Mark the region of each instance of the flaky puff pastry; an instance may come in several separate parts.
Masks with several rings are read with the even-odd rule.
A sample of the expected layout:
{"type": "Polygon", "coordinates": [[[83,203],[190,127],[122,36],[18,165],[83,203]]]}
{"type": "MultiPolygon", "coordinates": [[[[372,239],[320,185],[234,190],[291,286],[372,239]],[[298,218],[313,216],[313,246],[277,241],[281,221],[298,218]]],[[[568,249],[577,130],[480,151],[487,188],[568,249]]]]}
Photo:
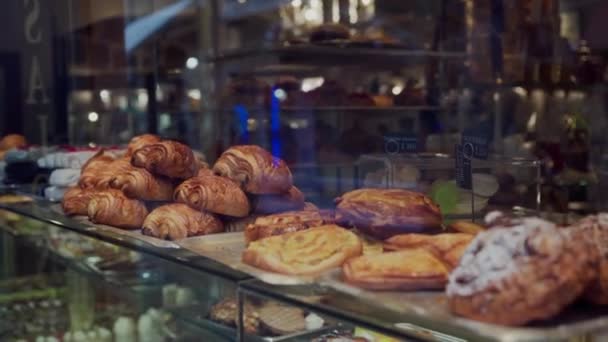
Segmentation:
{"type": "Polygon", "coordinates": [[[326,225],[301,231],[265,238],[251,243],[243,253],[242,258],[243,262],[252,266],[273,272],[292,275],[317,275],[323,272],[342,265],[347,260],[362,254],[362,244],[357,235],[343,228],[333,225],[326,225]]]}
{"type": "Polygon", "coordinates": [[[336,219],[339,224],[352,226],[373,237],[383,240],[395,235],[406,233],[435,232],[441,229],[442,216],[439,207],[428,197],[421,193],[400,189],[369,189],[360,189],[348,192],[337,198],[336,219]]]}
{"type": "Polygon", "coordinates": [[[117,174],[120,174],[132,168],[132,166],[128,159],[119,159],[108,162],[97,162],[89,164],[81,174],[78,184],[81,188],[103,190],[109,188],[111,182],[117,174]]]}
{"type": "Polygon", "coordinates": [[[385,241],[383,248],[390,251],[408,249],[423,248],[433,253],[451,269],[455,268],[458,264],[465,250],[472,240],[474,239],[475,235],[463,233],[447,233],[443,234],[432,235],[416,234],[403,234],[394,236],[385,241]]]}
{"type": "Polygon", "coordinates": [[[169,179],[162,177],[153,175],[145,169],[132,166],[114,175],[110,183],[110,187],[116,189],[123,191],[129,197],[147,201],[172,201],[174,187],[172,183],[169,179]]]}
{"type": "Polygon", "coordinates": [[[88,204],[87,211],[90,222],[128,229],[140,229],[148,213],[144,204],[138,200],[128,198],[125,194],[118,190],[114,189],[110,189],[98,192],[95,192],[88,204]]]}
{"type": "Polygon", "coordinates": [[[186,204],[195,209],[203,211],[207,211],[218,214],[236,217],[244,217],[248,215],[250,210],[250,206],[249,201],[244,193],[237,184],[229,179],[211,174],[197,176],[189,179],[180,184],[175,190],[173,199],[177,202],[186,204]]]}
{"type": "Polygon", "coordinates": [[[244,235],[247,243],[268,237],[299,231],[315,227],[333,223],[332,218],[320,211],[310,210],[302,210],[300,211],[291,211],[270,215],[258,217],[255,221],[246,227],[244,235]]]}
{"type": "Polygon", "coordinates": [[[269,152],[258,146],[254,145],[243,145],[232,147],[225,151],[216,162],[213,168],[214,172],[220,175],[231,179],[240,184],[244,191],[253,194],[282,194],[288,192],[293,185],[292,174],[285,162],[278,158],[273,157],[269,152]]]}
{"type": "Polygon", "coordinates": [[[62,201],[62,206],[63,210],[66,215],[71,216],[79,215],[86,216],[88,213],[87,209],[90,200],[94,194],[94,190],[84,189],[79,188],[75,186],[76,187],[70,187],[64,194],[62,201]]]}
{"type": "Polygon", "coordinates": [[[195,176],[200,166],[199,162],[195,157],[192,150],[187,146],[178,142],[167,140],[145,146],[134,152],[131,161],[134,166],[142,167],[155,174],[177,179],[186,179],[195,176]]]}
{"type": "Polygon", "coordinates": [[[449,267],[433,253],[423,248],[410,249],[378,254],[365,255],[348,261],[342,267],[344,280],[348,283],[363,288],[373,290],[406,290],[439,289],[445,287],[448,279],[449,267]]]}
{"type": "Polygon", "coordinates": [[[184,204],[178,203],[173,203],[158,207],[151,212],[144,221],[142,228],[142,234],[164,239],[171,240],[178,240],[188,237],[218,233],[224,231],[223,223],[213,214],[193,209],[184,204]]]}
{"type": "Polygon", "coordinates": [[[134,153],[136,151],[145,146],[156,143],[160,142],[161,138],[159,136],[151,134],[144,134],[133,137],[127,147],[127,151],[124,157],[131,157],[134,153]]]}

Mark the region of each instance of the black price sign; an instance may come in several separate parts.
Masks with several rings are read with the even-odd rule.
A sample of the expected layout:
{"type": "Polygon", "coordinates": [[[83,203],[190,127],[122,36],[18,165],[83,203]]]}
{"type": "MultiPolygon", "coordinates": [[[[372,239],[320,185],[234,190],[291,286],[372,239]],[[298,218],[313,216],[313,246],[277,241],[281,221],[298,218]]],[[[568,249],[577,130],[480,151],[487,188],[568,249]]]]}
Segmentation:
{"type": "Polygon", "coordinates": [[[475,136],[467,135],[462,135],[461,145],[465,146],[466,145],[470,145],[467,149],[471,149],[471,157],[481,159],[487,159],[489,154],[488,143],[488,139],[484,137],[475,136]]]}
{"type": "Polygon", "coordinates": [[[418,145],[418,141],[417,137],[410,136],[404,135],[386,135],[383,137],[384,141],[384,149],[385,153],[390,154],[413,153],[417,152],[418,145]]]}
{"type": "Polygon", "coordinates": [[[474,149],[472,144],[468,143],[466,144],[459,144],[455,146],[455,175],[456,181],[459,187],[466,189],[472,189],[472,179],[471,158],[473,154],[474,149]]]}

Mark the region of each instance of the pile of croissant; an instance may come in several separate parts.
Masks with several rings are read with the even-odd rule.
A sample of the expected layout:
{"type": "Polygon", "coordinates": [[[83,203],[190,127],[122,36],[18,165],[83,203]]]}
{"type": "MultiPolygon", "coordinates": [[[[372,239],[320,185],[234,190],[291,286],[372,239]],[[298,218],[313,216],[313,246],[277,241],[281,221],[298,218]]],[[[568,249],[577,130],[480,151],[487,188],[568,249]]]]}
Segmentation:
{"type": "Polygon", "coordinates": [[[188,237],[223,232],[226,225],[255,214],[265,214],[305,208],[304,195],[293,185],[292,174],[285,162],[273,156],[261,147],[253,145],[234,146],[224,152],[211,169],[187,146],[176,141],[162,139],[154,135],[146,134],[132,138],[124,155],[117,158],[101,151],[89,160],[82,168],[78,186],[69,189],[65,194],[62,204],[65,214],[70,216],[79,215],[88,216],[90,222],[128,229],[140,229],[143,234],[163,239],[176,240],[188,237]]]}

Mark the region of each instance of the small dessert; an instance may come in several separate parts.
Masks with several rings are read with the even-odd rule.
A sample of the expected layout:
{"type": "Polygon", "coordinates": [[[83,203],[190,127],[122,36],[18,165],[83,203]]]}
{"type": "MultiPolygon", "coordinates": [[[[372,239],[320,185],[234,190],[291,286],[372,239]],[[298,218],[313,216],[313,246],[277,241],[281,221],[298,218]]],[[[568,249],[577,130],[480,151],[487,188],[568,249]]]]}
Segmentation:
{"type": "MultiPolygon", "coordinates": [[[[215,304],[212,308],[209,315],[211,320],[229,326],[236,327],[239,318],[238,313],[238,307],[236,299],[232,298],[227,298],[215,304]]],[[[257,335],[260,328],[260,321],[259,314],[254,306],[250,302],[245,302],[244,309],[244,315],[243,319],[244,323],[244,331],[248,334],[257,335]]]]}
{"type": "Polygon", "coordinates": [[[334,225],[326,225],[301,231],[265,238],[251,243],[243,253],[242,257],[243,263],[272,272],[293,275],[317,275],[332,268],[341,266],[345,261],[362,253],[362,245],[358,237],[350,231],[334,225]]]}

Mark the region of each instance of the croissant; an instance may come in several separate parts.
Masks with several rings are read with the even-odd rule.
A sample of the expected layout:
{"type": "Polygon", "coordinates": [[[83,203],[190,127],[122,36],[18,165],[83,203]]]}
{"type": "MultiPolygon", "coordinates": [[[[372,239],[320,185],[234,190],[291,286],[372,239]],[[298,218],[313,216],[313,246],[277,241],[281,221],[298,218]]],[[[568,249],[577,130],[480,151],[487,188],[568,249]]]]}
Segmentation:
{"type": "Polygon", "coordinates": [[[111,188],[122,190],[128,197],[135,198],[146,201],[171,201],[174,188],[172,182],[168,179],[161,177],[156,177],[145,169],[131,166],[126,170],[122,170],[122,172],[115,174],[109,184],[111,188]]]}
{"type": "Polygon", "coordinates": [[[125,194],[118,190],[114,189],[109,189],[99,192],[95,192],[90,199],[87,209],[88,217],[91,222],[113,226],[128,229],[140,229],[148,212],[144,204],[138,200],[128,198],[125,194]]]}
{"type": "Polygon", "coordinates": [[[184,203],[197,210],[204,210],[215,213],[225,215],[236,217],[243,217],[248,215],[250,210],[249,202],[245,194],[236,183],[228,179],[210,174],[196,176],[185,181],[177,187],[174,193],[174,198],[176,202],[184,203]]]}
{"type": "Polygon", "coordinates": [[[75,186],[69,188],[64,194],[62,202],[62,207],[65,214],[69,216],[80,215],[87,216],[87,209],[89,202],[93,195],[94,191],[83,189],[75,186]]]}
{"type": "Polygon", "coordinates": [[[284,161],[278,158],[273,157],[269,152],[258,146],[254,145],[243,145],[231,147],[222,154],[213,167],[215,173],[233,180],[240,184],[246,192],[254,194],[279,194],[288,192],[293,184],[292,175],[288,167],[284,161]]]}
{"type": "Polygon", "coordinates": [[[283,194],[271,195],[255,195],[252,199],[252,213],[269,214],[293,210],[302,210],[305,204],[305,199],[303,194],[296,186],[292,186],[289,191],[283,194]]]}
{"type": "Polygon", "coordinates": [[[108,163],[97,163],[89,165],[82,173],[78,183],[79,187],[87,189],[92,188],[100,190],[109,188],[111,182],[117,174],[130,170],[132,167],[128,159],[118,159],[108,163]]]}
{"type": "Polygon", "coordinates": [[[175,141],[164,141],[148,145],[141,148],[134,152],[131,161],[134,166],[142,167],[155,174],[166,176],[170,178],[185,179],[192,177],[196,174],[200,166],[194,155],[192,150],[187,146],[175,141]]]}
{"type": "Polygon", "coordinates": [[[160,142],[161,138],[156,135],[150,134],[143,134],[134,137],[131,139],[127,147],[127,151],[124,157],[131,157],[134,152],[145,146],[156,143],[160,142]]]}
{"type": "Polygon", "coordinates": [[[101,149],[94,155],[85,162],[81,169],[82,174],[89,169],[97,169],[105,166],[110,163],[116,159],[114,157],[105,153],[105,150],[101,149]]]}
{"type": "Polygon", "coordinates": [[[182,239],[188,237],[203,235],[222,232],[224,228],[223,224],[215,215],[193,209],[184,204],[178,203],[173,203],[158,207],[149,214],[144,221],[142,228],[142,234],[164,239],[173,240],[182,239]]]}

